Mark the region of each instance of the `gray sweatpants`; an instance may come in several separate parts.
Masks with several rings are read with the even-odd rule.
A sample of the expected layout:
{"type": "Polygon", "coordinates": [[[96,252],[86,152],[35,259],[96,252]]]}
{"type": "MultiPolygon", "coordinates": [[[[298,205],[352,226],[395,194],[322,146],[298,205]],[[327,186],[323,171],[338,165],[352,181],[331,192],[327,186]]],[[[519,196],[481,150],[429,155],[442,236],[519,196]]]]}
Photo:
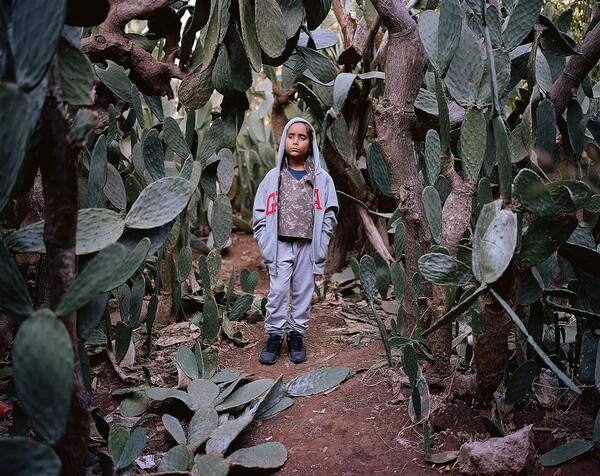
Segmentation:
{"type": "Polygon", "coordinates": [[[307,330],[312,297],[314,290],[314,280],[311,244],[311,240],[298,240],[291,242],[277,240],[277,254],[276,273],[270,272],[270,288],[266,306],[267,314],[265,322],[265,331],[284,336],[289,331],[294,330],[302,334],[307,330]]]}

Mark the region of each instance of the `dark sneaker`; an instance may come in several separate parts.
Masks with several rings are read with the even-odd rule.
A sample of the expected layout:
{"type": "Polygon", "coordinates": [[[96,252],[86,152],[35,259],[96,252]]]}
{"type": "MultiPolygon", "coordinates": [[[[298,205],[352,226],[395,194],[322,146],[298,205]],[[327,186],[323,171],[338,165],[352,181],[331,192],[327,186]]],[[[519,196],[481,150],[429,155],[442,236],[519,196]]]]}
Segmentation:
{"type": "Polygon", "coordinates": [[[292,362],[298,364],[306,361],[306,350],[303,344],[303,335],[296,331],[290,331],[287,336],[287,344],[289,353],[289,357],[292,362]]]}
{"type": "Polygon", "coordinates": [[[265,346],[261,352],[259,356],[259,361],[264,364],[269,365],[274,364],[277,360],[279,356],[283,342],[283,337],[275,334],[269,334],[269,336],[265,346]]]}

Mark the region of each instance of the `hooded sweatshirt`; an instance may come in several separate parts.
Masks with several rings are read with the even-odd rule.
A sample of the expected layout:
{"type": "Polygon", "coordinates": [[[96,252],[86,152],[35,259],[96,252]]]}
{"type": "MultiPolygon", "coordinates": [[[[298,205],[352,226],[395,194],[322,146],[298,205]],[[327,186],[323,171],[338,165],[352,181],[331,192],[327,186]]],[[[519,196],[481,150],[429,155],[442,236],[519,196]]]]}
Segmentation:
{"type": "Polygon", "coordinates": [[[284,162],[285,152],[285,140],[289,127],[296,122],[303,122],[312,132],[312,144],[314,172],[314,186],[313,190],[314,216],[312,239],[313,274],[323,274],[330,239],[337,222],[336,215],[339,208],[333,180],[321,164],[315,131],[308,122],[300,118],[294,118],[287,123],[283,131],[277,155],[277,166],[269,171],[260,184],[255,197],[253,215],[253,224],[254,236],[260,248],[265,264],[272,274],[276,273],[278,229],[278,195],[280,176],[284,162]]]}

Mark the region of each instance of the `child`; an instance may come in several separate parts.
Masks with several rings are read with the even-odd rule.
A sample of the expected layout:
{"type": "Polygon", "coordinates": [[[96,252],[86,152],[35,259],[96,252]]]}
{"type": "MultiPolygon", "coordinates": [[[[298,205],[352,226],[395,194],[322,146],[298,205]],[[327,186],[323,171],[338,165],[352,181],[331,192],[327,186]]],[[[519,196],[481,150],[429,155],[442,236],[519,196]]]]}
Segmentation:
{"type": "Polygon", "coordinates": [[[303,336],[307,329],[312,295],[314,291],[314,275],[323,273],[330,238],[337,221],[338,202],[332,178],[321,166],[317,141],[313,127],[302,118],[295,118],[286,123],[279,146],[277,167],[269,171],[259,186],[254,203],[253,224],[254,236],[259,246],[270,276],[270,288],[266,309],[265,329],[268,334],[267,342],[259,357],[259,361],[264,364],[276,363],[286,334],[289,357],[294,364],[306,361],[306,350],[303,344],[303,336]]]}

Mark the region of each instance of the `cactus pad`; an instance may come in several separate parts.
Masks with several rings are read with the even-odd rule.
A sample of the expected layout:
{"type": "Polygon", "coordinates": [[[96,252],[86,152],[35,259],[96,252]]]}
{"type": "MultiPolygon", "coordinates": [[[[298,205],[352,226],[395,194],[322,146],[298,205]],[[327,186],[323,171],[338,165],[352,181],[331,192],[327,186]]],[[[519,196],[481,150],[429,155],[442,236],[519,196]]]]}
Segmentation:
{"type": "Polygon", "coordinates": [[[66,426],[70,407],[73,378],[74,360],[71,342],[67,329],[54,313],[46,308],[42,308],[22,323],[16,335],[12,353],[13,377],[16,394],[25,412],[38,436],[49,445],[55,445],[63,436],[66,426]]]}
{"type": "Polygon", "coordinates": [[[21,321],[25,319],[33,313],[32,301],[25,281],[18,268],[16,263],[8,251],[4,242],[0,242],[0,268],[2,271],[0,274],[0,307],[12,317],[21,321]]]}
{"type": "Polygon", "coordinates": [[[223,194],[219,194],[214,202],[211,217],[211,225],[215,247],[221,249],[225,247],[229,239],[233,225],[232,210],[231,203],[228,197],[223,194]]]}
{"type": "Polygon", "coordinates": [[[420,257],[418,263],[418,269],[422,276],[428,281],[436,285],[445,286],[464,286],[474,278],[469,267],[455,258],[442,253],[430,253],[420,257]]]}
{"type": "Polygon", "coordinates": [[[192,155],[179,126],[175,120],[171,116],[164,119],[163,128],[163,139],[176,154],[183,160],[185,160],[192,155]]]}
{"type": "Polygon", "coordinates": [[[360,263],[360,275],[361,285],[365,294],[367,301],[371,302],[374,300],[376,288],[376,264],[372,257],[368,255],[366,255],[361,258],[360,263]]]}
{"type": "Polygon", "coordinates": [[[56,476],[60,475],[61,469],[61,461],[51,447],[30,438],[20,437],[3,437],[0,441],[0,465],[3,469],[5,475],[27,475],[50,476],[56,476]]]}
{"type": "Polygon", "coordinates": [[[306,373],[299,376],[290,381],[287,385],[287,393],[291,396],[308,396],[324,392],[342,383],[349,376],[350,369],[343,367],[330,367],[323,368],[306,373]]]}
{"type": "Polygon", "coordinates": [[[216,408],[217,411],[222,411],[232,409],[246,404],[257,398],[266,392],[273,384],[273,380],[269,379],[259,379],[251,382],[238,389],[220,404],[216,408]]]}
{"type": "Polygon", "coordinates": [[[194,454],[184,445],[179,444],[166,452],[158,466],[158,472],[187,472],[190,468],[194,459],[194,454]]]}
{"type": "Polygon", "coordinates": [[[194,400],[198,408],[201,408],[210,406],[220,393],[220,389],[217,384],[216,384],[210,380],[199,378],[192,380],[188,386],[187,390],[194,400]]]}
{"type": "MultiPolygon", "coordinates": [[[[41,0],[14,2],[11,7],[11,26],[8,30],[16,79],[21,90],[29,91],[36,87],[45,75],[51,61],[54,56],[66,16],[66,0],[57,0],[51,3],[41,0]]],[[[8,107],[4,102],[2,108],[8,107]]]]}
{"type": "Polygon", "coordinates": [[[206,444],[206,452],[209,453],[224,454],[230,445],[237,437],[252,421],[254,416],[252,412],[246,412],[236,419],[230,420],[223,423],[213,431],[210,438],[206,444]]]}
{"type": "Polygon", "coordinates": [[[434,186],[428,186],[423,189],[422,195],[422,199],[425,213],[433,241],[437,244],[441,243],[442,233],[442,206],[440,196],[437,190],[434,186]]]}
{"type": "Polygon", "coordinates": [[[283,466],[287,459],[287,452],[285,446],[278,442],[267,442],[248,448],[243,448],[236,451],[230,455],[227,459],[232,465],[252,469],[275,469],[283,466]]]}
{"type": "MultiPolygon", "coordinates": [[[[29,127],[23,124],[29,125],[30,119],[30,107],[27,95],[20,91],[14,85],[4,83],[0,85],[0,121],[0,142],[2,146],[0,150],[0,211],[2,211],[10,199],[12,190],[15,185],[24,156],[29,135],[29,127]],[[15,121],[16,116],[19,120],[15,121]]],[[[20,2],[22,6],[26,2],[20,2]]]]}
{"type": "Polygon", "coordinates": [[[488,284],[496,281],[506,269],[510,263],[517,243],[517,217],[512,211],[499,208],[499,201],[484,205],[477,222],[473,243],[473,273],[479,282],[488,284]]]}
{"type": "Polygon", "coordinates": [[[123,67],[110,60],[107,60],[107,68],[103,69],[96,66],[95,67],[96,74],[100,79],[111,91],[114,95],[123,101],[130,103],[132,102],[131,97],[132,83],[123,67]]]}
{"type": "Polygon", "coordinates": [[[476,184],[479,174],[486,150],[487,126],[483,112],[479,109],[472,107],[468,107],[461,128],[461,155],[462,167],[465,181],[476,184]]]}
{"type": "Polygon", "coordinates": [[[163,225],[174,219],[186,206],[190,197],[190,191],[189,182],[185,179],[181,177],[165,177],[152,183],[142,191],[137,200],[135,201],[125,219],[125,225],[131,228],[144,229],[155,228],[163,225]]]}
{"type": "Polygon", "coordinates": [[[151,129],[145,136],[143,139],[143,144],[142,148],[144,163],[146,168],[152,179],[157,180],[164,177],[165,175],[164,155],[162,143],[159,137],[158,133],[155,129],[151,129]]]}
{"type": "Polygon", "coordinates": [[[550,193],[546,186],[538,175],[530,169],[522,169],[517,175],[514,180],[513,192],[515,197],[526,210],[539,217],[550,218],[554,217],[559,214],[559,209],[554,202],[550,193]]]}
{"type": "Polygon", "coordinates": [[[113,281],[113,277],[122,264],[125,259],[125,250],[123,246],[119,244],[113,244],[98,253],[77,276],[70,288],[63,296],[56,310],[57,315],[62,316],[66,315],[84,306],[99,294],[105,290],[106,286],[113,281]]]}
{"type": "Polygon", "coordinates": [[[206,442],[212,433],[219,425],[219,417],[217,411],[213,408],[202,408],[196,411],[189,423],[187,437],[189,447],[193,452],[205,442],[206,442]]]}

